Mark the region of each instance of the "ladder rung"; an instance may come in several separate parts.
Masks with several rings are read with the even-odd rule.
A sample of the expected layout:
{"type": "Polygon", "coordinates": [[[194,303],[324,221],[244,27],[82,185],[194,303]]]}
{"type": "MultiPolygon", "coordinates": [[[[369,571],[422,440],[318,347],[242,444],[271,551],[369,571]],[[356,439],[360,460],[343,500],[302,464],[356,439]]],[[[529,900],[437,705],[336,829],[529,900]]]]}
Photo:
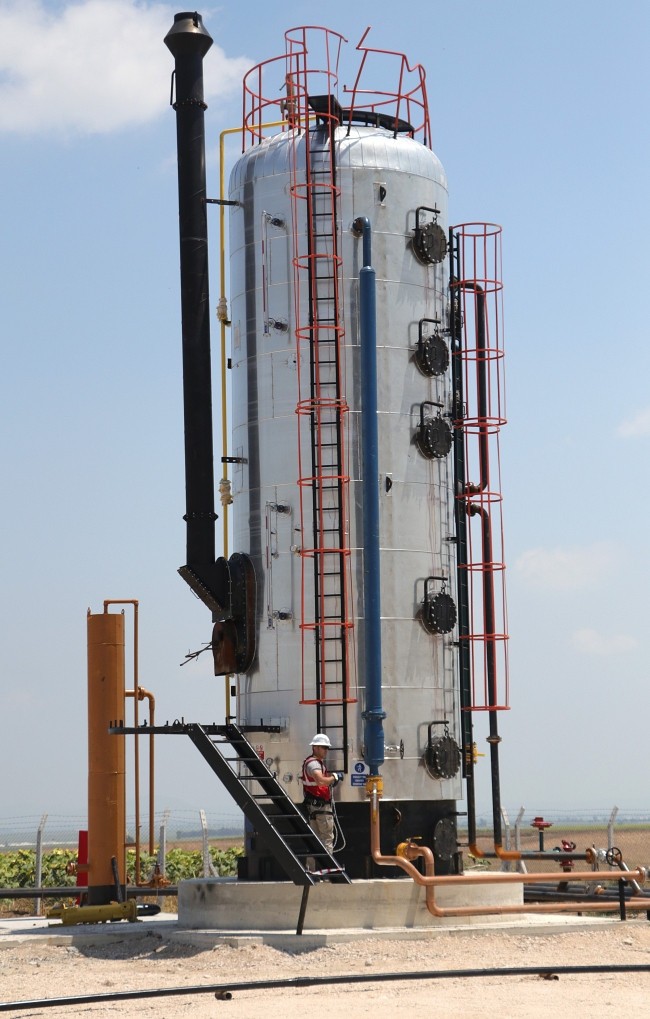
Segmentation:
{"type": "MultiPolygon", "coordinates": [[[[285,839],[305,839],[309,837],[309,832],[290,832],[288,833],[282,833],[282,837],[285,839]]],[[[296,853],[297,856],[302,855],[308,856],[314,854],[308,853],[300,854],[296,853]]]]}
{"type": "Polygon", "coordinates": [[[246,758],[238,756],[232,758],[223,756],[223,760],[230,762],[235,762],[247,764],[257,762],[259,763],[261,759],[257,757],[253,758],[247,757],[246,758]]]}

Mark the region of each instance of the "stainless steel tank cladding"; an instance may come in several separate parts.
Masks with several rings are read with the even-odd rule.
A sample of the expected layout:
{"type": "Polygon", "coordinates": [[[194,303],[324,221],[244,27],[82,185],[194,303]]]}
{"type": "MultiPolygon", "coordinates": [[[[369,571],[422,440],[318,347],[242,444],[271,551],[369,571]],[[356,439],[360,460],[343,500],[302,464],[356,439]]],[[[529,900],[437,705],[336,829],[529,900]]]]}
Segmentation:
{"type": "MultiPolygon", "coordinates": [[[[440,228],[447,230],[447,190],[445,174],[435,154],[418,141],[377,127],[354,126],[334,130],[343,338],[343,380],[347,404],[345,454],[349,486],[349,530],[352,636],[350,695],[358,700],[348,705],[349,772],[336,797],[350,803],[363,800],[363,760],[364,657],[363,652],[363,558],[361,516],[358,282],[362,259],[361,242],[351,229],[356,217],[368,217],[372,227],[373,261],[377,283],[378,402],[383,696],[386,759],[382,769],[387,799],[456,800],[462,797],[460,775],[439,779],[424,766],[428,724],[433,720],[446,720],[451,734],[460,742],[457,663],[453,644],[458,632],[431,635],[419,620],[427,580],[433,577],[455,599],[454,495],[452,454],[427,458],[415,443],[424,403],[427,415],[448,420],[451,409],[450,369],[429,377],[419,370],[415,358],[422,319],[428,331],[448,336],[448,271],[446,259],[430,265],[416,255],[413,244],[417,208],[433,209],[440,228]]],[[[241,460],[233,469],[234,547],[252,556],[258,581],[257,657],[249,673],[237,677],[239,722],[273,722],[282,726],[280,734],[258,734],[263,753],[295,799],[302,798],[298,777],[315,724],[315,707],[301,702],[303,674],[315,676],[314,646],[301,632],[302,604],[314,602],[313,580],[308,569],[303,582],[300,552],[315,545],[310,513],[305,513],[301,532],[299,478],[298,365],[296,341],[295,247],[307,250],[307,214],[296,222],[294,209],[307,204],[291,198],[296,169],[305,165],[305,139],[289,129],[246,150],[232,171],[229,198],[240,204],[230,209],[233,455],[241,460]]],[[[309,390],[309,358],[301,356],[300,392],[309,390]]],[[[311,450],[303,434],[300,452],[303,463],[311,463],[311,450]]],[[[342,767],[341,753],[329,753],[330,769],[342,767]]],[[[308,287],[301,281],[298,302],[309,305],[308,287]]],[[[323,146],[329,145],[327,130],[323,129],[323,146]]]]}

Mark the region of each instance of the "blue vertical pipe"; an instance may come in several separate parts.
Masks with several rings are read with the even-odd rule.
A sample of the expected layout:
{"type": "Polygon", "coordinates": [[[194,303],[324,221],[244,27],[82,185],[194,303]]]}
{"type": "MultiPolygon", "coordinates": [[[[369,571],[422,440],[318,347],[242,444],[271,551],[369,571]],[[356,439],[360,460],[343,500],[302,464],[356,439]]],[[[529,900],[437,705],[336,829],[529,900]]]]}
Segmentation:
{"type": "Polygon", "coordinates": [[[359,273],[361,367],[361,403],[363,514],[365,650],[365,709],[362,715],[365,723],[364,736],[366,760],[372,776],[379,775],[379,768],[384,760],[384,742],[382,694],[379,497],[379,484],[377,396],[376,305],[375,272],[371,264],[371,227],[367,217],[359,217],[353,222],[354,231],[363,236],[363,265],[359,273]]]}

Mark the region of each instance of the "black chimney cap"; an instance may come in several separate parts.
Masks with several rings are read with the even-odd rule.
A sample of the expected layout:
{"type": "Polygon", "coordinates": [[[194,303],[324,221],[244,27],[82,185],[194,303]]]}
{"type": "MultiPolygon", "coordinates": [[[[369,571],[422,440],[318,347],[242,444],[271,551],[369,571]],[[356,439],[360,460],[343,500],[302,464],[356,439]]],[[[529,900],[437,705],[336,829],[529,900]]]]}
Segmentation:
{"type": "Polygon", "coordinates": [[[205,56],[214,41],[204,26],[201,15],[197,12],[192,12],[182,12],[175,14],[173,26],[165,37],[164,41],[174,57],[198,52],[201,57],[205,56]]]}

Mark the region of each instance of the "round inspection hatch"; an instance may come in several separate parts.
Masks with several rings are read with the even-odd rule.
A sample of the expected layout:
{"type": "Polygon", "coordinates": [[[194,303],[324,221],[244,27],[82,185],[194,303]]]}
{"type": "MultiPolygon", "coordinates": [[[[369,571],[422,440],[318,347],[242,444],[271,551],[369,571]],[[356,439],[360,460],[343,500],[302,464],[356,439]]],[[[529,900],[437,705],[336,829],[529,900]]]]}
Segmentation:
{"type": "Polygon", "coordinates": [[[416,230],[413,242],[414,249],[418,258],[426,264],[438,264],[443,261],[447,253],[448,245],[446,233],[438,223],[430,222],[416,230]]]}
{"type": "Polygon", "coordinates": [[[448,346],[441,336],[436,334],[421,338],[415,358],[419,370],[427,377],[435,377],[443,374],[448,370],[450,357],[448,346]]]}
{"type": "Polygon", "coordinates": [[[461,761],[461,751],[455,740],[447,734],[431,741],[427,749],[427,764],[430,771],[435,777],[449,779],[455,776],[459,772],[461,761]]]}
{"type": "Polygon", "coordinates": [[[437,417],[420,424],[416,440],[420,452],[428,459],[441,459],[449,454],[453,442],[451,427],[441,418],[437,417]]]}
{"type": "Polygon", "coordinates": [[[424,627],[430,634],[445,634],[451,632],[456,624],[457,618],[457,611],[453,598],[442,590],[432,598],[428,597],[423,601],[421,617],[424,627]]]}

